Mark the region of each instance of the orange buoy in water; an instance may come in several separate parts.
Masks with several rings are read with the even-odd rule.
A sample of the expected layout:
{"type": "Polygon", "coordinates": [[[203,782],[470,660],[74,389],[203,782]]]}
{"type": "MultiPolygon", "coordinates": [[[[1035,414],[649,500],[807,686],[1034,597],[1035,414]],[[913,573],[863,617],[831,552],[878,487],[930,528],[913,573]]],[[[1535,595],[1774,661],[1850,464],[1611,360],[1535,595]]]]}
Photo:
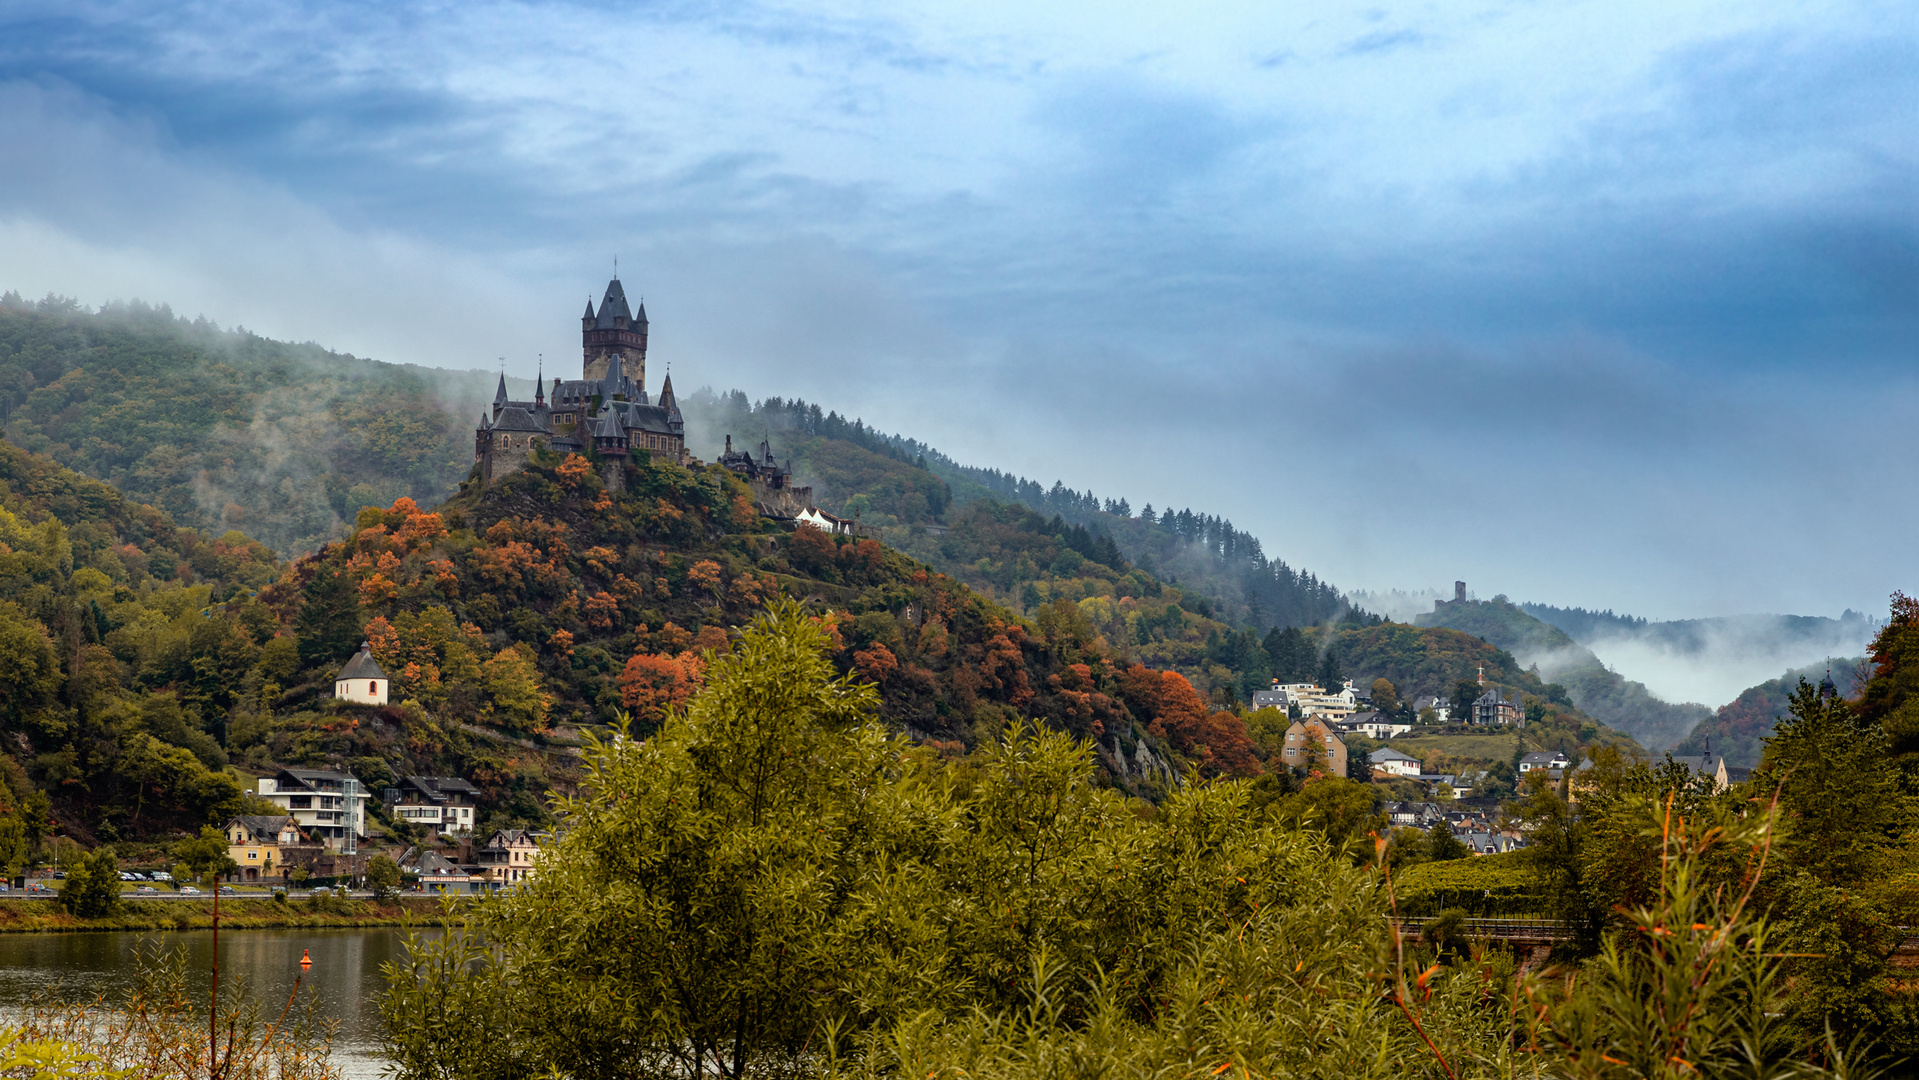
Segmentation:
{"type": "Polygon", "coordinates": [[[305,971],[310,970],[313,964],[313,962],[310,957],[308,949],[303,948],[303,955],[298,965],[305,971]]]}

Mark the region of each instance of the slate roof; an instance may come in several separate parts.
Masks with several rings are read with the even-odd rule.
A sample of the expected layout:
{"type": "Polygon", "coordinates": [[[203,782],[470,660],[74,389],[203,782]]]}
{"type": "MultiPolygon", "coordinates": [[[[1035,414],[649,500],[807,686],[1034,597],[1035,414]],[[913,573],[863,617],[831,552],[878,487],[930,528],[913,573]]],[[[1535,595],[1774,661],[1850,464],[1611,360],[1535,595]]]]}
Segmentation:
{"type": "Polygon", "coordinates": [[[363,643],[362,648],[345,664],[335,678],[344,681],[367,679],[388,679],[371,656],[369,647],[363,643]]]}
{"type": "Polygon", "coordinates": [[[593,312],[590,300],[586,317],[595,319],[595,329],[615,329],[615,318],[622,317],[628,318],[629,326],[639,326],[648,323],[642,302],[636,316],[630,309],[620,279],[611,278],[597,316],[593,312]]]}
{"type": "Polygon", "coordinates": [[[1419,759],[1390,748],[1382,748],[1373,752],[1368,756],[1368,761],[1376,764],[1390,761],[1410,761],[1417,762],[1419,759]]]}
{"type": "Polygon", "coordinates": [[[502,409],[488,428],[492,431],[523,432],[533,432],[544,433],[548,430],[546,426],[538,423],[530,413],[522,407],[511,405],[502,409]]]}
{"type": "Polygon", "coordinates": [[[449,796],[466,795],[477,797],[480,790],[464,779],[454,777],[408,776],[402,780],[403,785],[411,788],[427,799],[434,802],[445,802],[449,796]]]}
{"type": "Polygon", "coordinates": [[[279,835],[291,819],[286,815],[240,815],[233,819],[245,828],[255,838],[270,842],[278,842],[279,835]]]}

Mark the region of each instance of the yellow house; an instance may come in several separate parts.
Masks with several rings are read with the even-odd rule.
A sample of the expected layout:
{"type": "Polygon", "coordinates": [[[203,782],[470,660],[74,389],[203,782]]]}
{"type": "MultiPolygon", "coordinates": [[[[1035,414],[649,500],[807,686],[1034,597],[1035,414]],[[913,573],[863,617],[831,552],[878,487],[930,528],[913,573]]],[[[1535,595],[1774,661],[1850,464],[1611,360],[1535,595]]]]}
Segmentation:
{"type": "Polygon", "coordinates": [[[263,880],[286,869],[282,849],[300,845],[304,838],[295,820],[289,816],[259,815],[242,815],[232,819],[225,828],[229,842],[229,856],[238,867],[237,873],[246,881],[263,880]]]}
{"type": "Polygon", "coordinates": [[[499,829],[490,837],[485,845],[476,852],[476,861],[482,879],[495,886],[523,881],[533,873],[540,846],[540,836],[523,829],[499,829]]]}

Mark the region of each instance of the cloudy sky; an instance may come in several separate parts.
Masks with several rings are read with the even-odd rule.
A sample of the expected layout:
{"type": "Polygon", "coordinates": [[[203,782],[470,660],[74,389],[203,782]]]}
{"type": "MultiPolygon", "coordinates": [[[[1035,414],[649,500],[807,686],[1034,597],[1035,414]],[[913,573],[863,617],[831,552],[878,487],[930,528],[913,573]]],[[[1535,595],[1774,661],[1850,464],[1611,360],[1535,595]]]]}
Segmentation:
{"type": "Polygon", "coordinates": [[[0,287],[103,301],[131,298],[381,359],[460,368],[572,364],[578,311],[618,264],[652,315],[652,371],[671,361],[677,385],[804,397],[936,444],[960,459],[1118,497],[1217,512],[1264,537],[1268,551],[1350,588],[1450,587],[1669,618],[1752,611],[1883,612],[1889,590],[1919,586],[1919,118],[1919,10],[1909,3],[1457,3],[1401,6],[967,3],[928,4],[136,3],[14,0],[0,8],[0,287]]]}

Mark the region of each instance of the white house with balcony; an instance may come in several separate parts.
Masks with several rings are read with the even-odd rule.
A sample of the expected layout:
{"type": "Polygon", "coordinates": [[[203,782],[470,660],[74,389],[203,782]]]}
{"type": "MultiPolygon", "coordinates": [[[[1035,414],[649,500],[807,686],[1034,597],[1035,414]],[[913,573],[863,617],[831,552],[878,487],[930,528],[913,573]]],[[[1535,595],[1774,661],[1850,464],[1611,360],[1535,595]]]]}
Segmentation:
{"type": "Polygon", "coordinates": [[[356,854],[358,839],[366,834],[365,806],[368,797],[359,780],[348,773],[288,767],[275,776],[258,780],[258,795],[286,810],[303,832],[335,851],[347,854],[356,854]]]}

